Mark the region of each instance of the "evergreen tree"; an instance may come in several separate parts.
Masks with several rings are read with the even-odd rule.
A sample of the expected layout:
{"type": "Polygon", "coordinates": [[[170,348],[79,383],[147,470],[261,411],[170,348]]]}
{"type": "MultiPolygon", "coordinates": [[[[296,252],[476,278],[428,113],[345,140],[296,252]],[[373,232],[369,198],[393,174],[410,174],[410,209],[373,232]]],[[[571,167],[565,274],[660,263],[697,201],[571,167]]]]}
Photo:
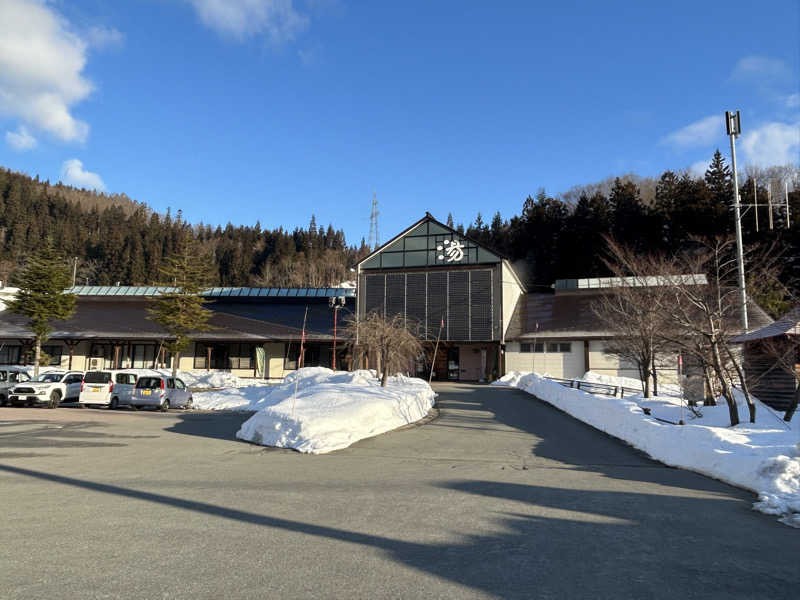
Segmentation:
{"type": "Polygon", "coordinates": [[[176,376],[181,354],[189,345],[191,334],[210,330],[209,320],[213,313],[205,307],[207,300],[201,296],[201,292],[207,288],[212,279],[212,270],[213,260],[202,252],[193,236],[184,230],[175,254],[167,257],[161,270],[162,284],[169,287],[169,291],[163,293],[153,301],[153,305],[149,310],[152,319],[164,328],[171,338],[165,345],[166,349],[173,354],[172,373],[176,376]]]}
{"type": "MultiPolygon", "coordinates": [[[[28,327],[35,337],[34,346],[34,374],[38,376],[42,344],[48,340],[52,330],[52,322],[69,318],[75,311],[76,295],[63,293],[71,284],[69,268],[65,259],[55,250],[51,239],[47,238],[38,251],[32,255],[17,276],[17,284],[20,289],[15,298],[7,304],[7,309],[28,318],[28,327]]],[[[51,398],[50,407],[55,408],[61,398],[51,398]]]]}
{"type": "Polygon", "coordinates": [[[733,189],[731,172],[724,159],[719,149],[717,149],[708,168],[705,173],[704,180],[706,185],[715,199],[716,203],[723,205],[730,205],[732,202],[733,189]]]}

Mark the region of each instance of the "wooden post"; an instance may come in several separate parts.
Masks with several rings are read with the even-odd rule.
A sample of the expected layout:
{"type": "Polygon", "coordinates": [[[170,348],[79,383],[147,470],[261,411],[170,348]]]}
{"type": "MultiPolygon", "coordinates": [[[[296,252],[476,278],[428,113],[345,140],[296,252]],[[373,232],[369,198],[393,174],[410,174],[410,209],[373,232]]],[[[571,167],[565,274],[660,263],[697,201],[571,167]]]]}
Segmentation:
{"type": "Polygon", "coordinates": [[[116,344],[115,343],[114,350],[114,369],[119,369],[120,347],[120,345],[116,344]]]}
{"type": "Polygon", "coordinates": [[[207,372],[210,371],[211,359],[212,350],[211,346],[207,346],[206,368],[207,372]]]}

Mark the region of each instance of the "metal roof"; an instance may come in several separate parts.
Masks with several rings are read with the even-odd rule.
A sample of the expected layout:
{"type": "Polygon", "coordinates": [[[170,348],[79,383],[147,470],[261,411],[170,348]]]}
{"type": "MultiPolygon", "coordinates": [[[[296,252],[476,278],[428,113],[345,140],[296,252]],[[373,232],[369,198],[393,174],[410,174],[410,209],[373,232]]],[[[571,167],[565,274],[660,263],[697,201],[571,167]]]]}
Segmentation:
{"type": "MultiPolygon", "coordinates": [[[[204,291],[203,296],[210,297],[300,297],[306,298],[317,297],[355,297],[355,288],[284,288],[250,287],[214,287],[204,291]]],[[[175,291],[178,288],[163,286],[74,286],[65,291],[79,296],[154,296],[175,291]]]]}

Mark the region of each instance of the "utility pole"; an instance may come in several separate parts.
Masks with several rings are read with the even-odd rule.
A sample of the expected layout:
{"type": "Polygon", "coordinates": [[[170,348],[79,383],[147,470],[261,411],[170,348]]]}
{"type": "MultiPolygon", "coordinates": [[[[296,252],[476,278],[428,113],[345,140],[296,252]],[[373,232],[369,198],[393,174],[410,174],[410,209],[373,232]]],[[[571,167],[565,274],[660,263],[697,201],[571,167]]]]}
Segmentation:
{"type": "Polygon", "coordinates": [[[786,219],[786,228],[789,229],[790,227],[790,210],[788,192],[788,183],[785,179],[784,183],[785,191],[785,197],[786,219]]]}
{"type": "Polygon", "coordinates": [[[74,257],[73,260],[73,270],[72,283],[72,287],[75,287],[76,283],[77,266],[78,262],[78,257],[74,257]]]}
{"type": "Polygon", "coordinates": [[[738,274],[740,293],[742,327],[744,332],[749,331],[747,311],[747,298],[745,284],[745,279],[741,222],[741,215],[736,158],[735,147],[735,139],[741,133],[740,118],[740,113],[737,109],[735,113],[731,111],[725,111],[726,130],[730,140],[733,177],[733,184],[735,223],[737,250],[738,274]]]}
{"type": "Polygon", "coordinates": [[[759,232],[758,208],[757,195],[757,186],[755,176],[753,176],[753,186],[754,198],[755,220],[755,224],[756,232],[759,232]]]}
{"type": "Polygon", "coordinates": [[[768,183],[768,206],[769,228],[771,232],[773,229],[773,218],[772,203],[771,184],[771,180],[768,183]]]}

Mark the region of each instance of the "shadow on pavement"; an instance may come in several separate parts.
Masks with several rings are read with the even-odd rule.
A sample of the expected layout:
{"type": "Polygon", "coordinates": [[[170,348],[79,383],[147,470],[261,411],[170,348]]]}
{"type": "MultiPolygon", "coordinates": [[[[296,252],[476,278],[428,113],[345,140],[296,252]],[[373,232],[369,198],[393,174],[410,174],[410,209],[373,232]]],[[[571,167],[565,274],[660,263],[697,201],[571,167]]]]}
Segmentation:
{"type": "Polygon", "coordinates": [[[795,531],[760,518],[756,532],[751,520],[721,528],[719,521],[729,519],[731,500],[620,492],[573,490],[507,483],[464,481],[441,484],[457,494],[489,495],[505,508],[513,503],[515,510],[497,511],[497,533],[489,535],[462,535],[460,542],[448,544],[411,542],[291,520],[170,496],[0,464],[0,472],[81,488],[93,492],[116,495],[253,525],[369,547],[386,553],[391,559],[443,579],[506,598],[794,598],[799,579],[794,555],[786,550],[795,544],[795,531]],[[697,515],[697,527],[690,533],[675,524],[677,516],[697,515]],[[647,505],[658,501],[659,509],[648,511],[647,505]]]}
{"type": "Polygon", "coordinates": [[[235,435],[243,423],[255,413],[240,411],[214,411],[212,412],[190,412],[178,414],[178,421],[165,429],[167,431],[188,435],[227,440],[238,441],[235,435]]]}

